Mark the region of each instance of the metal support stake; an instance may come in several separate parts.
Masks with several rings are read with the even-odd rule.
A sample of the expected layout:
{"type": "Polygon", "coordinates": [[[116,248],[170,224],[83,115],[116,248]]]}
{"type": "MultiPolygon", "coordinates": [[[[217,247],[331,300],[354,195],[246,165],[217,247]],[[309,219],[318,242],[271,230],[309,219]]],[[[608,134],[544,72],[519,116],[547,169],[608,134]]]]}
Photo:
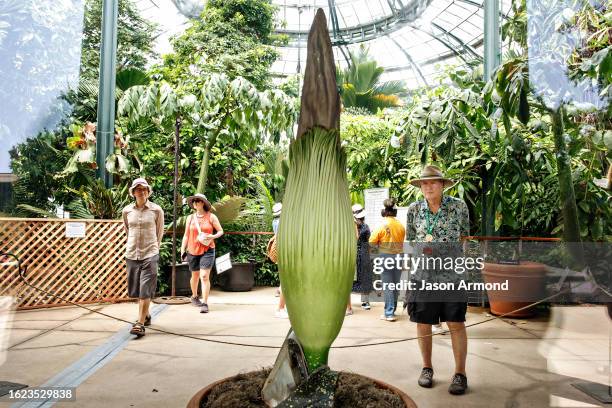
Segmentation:
{"type": "Polygon", "coordinates": [[[179,143],[180,141],[179,136],[182,123],[180,117],[177,117],[175,123],[175,140],[174,157],[175,155],[174,166],[173,191],[173,219],[172,242],[172,269],[171,292],[172,297],[176,296],[175,290],[176,286],[176,239],[177,217],[177,209],[178,193],[177,189],[178,183],[179,154],[179,143]]]}
{"type": "Polygon", "coordinates": [[[106,158],[113,152],[114,144],[115,94],[116,68],[117,34],[118,0],[103,0],[103,10],[101,34],[99,78],[99,92],[97,109],[96,148],[96,159],[98,176],[109,189],[113,184],[112,174],[107,173],[105,166],[106,158]]]}

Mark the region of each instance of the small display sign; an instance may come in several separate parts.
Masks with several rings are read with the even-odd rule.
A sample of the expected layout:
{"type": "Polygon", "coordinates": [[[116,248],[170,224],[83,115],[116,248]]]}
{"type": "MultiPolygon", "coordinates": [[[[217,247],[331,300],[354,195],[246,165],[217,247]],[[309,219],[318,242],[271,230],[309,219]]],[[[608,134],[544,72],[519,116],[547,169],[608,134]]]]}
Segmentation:
{"type": "Polygon", "coordinates": [[[66,222],[65,229],[65,236],[68,238],[86,238],[86,223],[82,222],[66,222]]]}
{"type": "Polygon", "coordinates": [[[222,273],[232,268],[232,266],[230,258],[230,253],[228,253],[217,258],[215,259],[217,275],[218,274],[222,273]]]}

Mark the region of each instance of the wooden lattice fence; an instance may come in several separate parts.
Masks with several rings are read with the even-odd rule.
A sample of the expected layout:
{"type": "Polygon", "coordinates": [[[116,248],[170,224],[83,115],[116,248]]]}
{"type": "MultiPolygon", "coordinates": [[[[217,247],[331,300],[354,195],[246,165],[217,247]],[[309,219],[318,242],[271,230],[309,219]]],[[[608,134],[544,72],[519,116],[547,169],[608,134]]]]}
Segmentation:
{"type": "MultiPolygon", "coordinates": [[[[0,251],[14,254],[20,258],[23,266],[27,267],[26,278],[31,284],[76,303],[90,303],[104,301],[115,301],[127,299],[127,289],[124,253],[126,236],[122,222],[117,220],[34,219],[12,218],[0,218],[0,251]],[[85,224],[85,238],[70,238],[66,236],[67,222],[85,224]]],[[[12,259],[0,261],[0,296],[7,295],[16,296],[18,300],[18,309],[28,309],[44,307],[65,306],[67,302],[42,293],[24,284],[20,278],[18,269],[12,259]]]]}

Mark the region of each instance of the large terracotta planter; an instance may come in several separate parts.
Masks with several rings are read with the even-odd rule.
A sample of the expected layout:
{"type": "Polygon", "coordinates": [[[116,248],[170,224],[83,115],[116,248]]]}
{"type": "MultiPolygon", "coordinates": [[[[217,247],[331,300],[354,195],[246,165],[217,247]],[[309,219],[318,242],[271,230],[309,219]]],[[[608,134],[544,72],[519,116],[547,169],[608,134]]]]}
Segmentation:
{"type": "Polygon", "coordinates": [[[487,290],[490,306],[491,313],[495,315],[503,315],[507,313],[506,317],[515,317],[519,318],[530,317],[535,313],[535,308],[529,308],[516,312],[512,312],[545,297],[546,265],[533,262],[523,262],[517,265],[489,263],[485,263],[482,272],[485,283],[502,283],[508,280],[508,290],[487,290]]]}
{"type": "MultiPolygon", "coordinates": [[[[200,408],[202,400],[207,397],[213,388],[222,383],[227,381],[231,381],[237,376],[232,376],[220,380],[208,385],[196,393],[190,400],[187,405],[187,408],[200,408]]],[[[416,408],[417,406],[415,402],[404,392],[397,388],[389,384],[364,376],[360,375],[362,377],[366,379],[370,380],[380,387],[387,389],[400,396],[402,400],[407,408],[416,408]]]]}

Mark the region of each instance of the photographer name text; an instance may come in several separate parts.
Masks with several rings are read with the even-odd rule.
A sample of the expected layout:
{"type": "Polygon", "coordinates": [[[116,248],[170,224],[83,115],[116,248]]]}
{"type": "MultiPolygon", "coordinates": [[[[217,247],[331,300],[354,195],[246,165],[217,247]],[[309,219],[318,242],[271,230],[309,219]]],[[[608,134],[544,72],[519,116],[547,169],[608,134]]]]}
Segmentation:
{"type": "Polygon", "coordinates": [[[424,280],[418,281],[402,280],[399,282],[384,282],[381,280],[373,280],[374,290],[412,290],[410,291],[419,290],[445,291],[448,290],[494,290],[507,291],[509,287],[508,279],[502,282],[489,283],[479,282],[468,282],[464,281],[456,282],[429,282],[424,280]]]}

